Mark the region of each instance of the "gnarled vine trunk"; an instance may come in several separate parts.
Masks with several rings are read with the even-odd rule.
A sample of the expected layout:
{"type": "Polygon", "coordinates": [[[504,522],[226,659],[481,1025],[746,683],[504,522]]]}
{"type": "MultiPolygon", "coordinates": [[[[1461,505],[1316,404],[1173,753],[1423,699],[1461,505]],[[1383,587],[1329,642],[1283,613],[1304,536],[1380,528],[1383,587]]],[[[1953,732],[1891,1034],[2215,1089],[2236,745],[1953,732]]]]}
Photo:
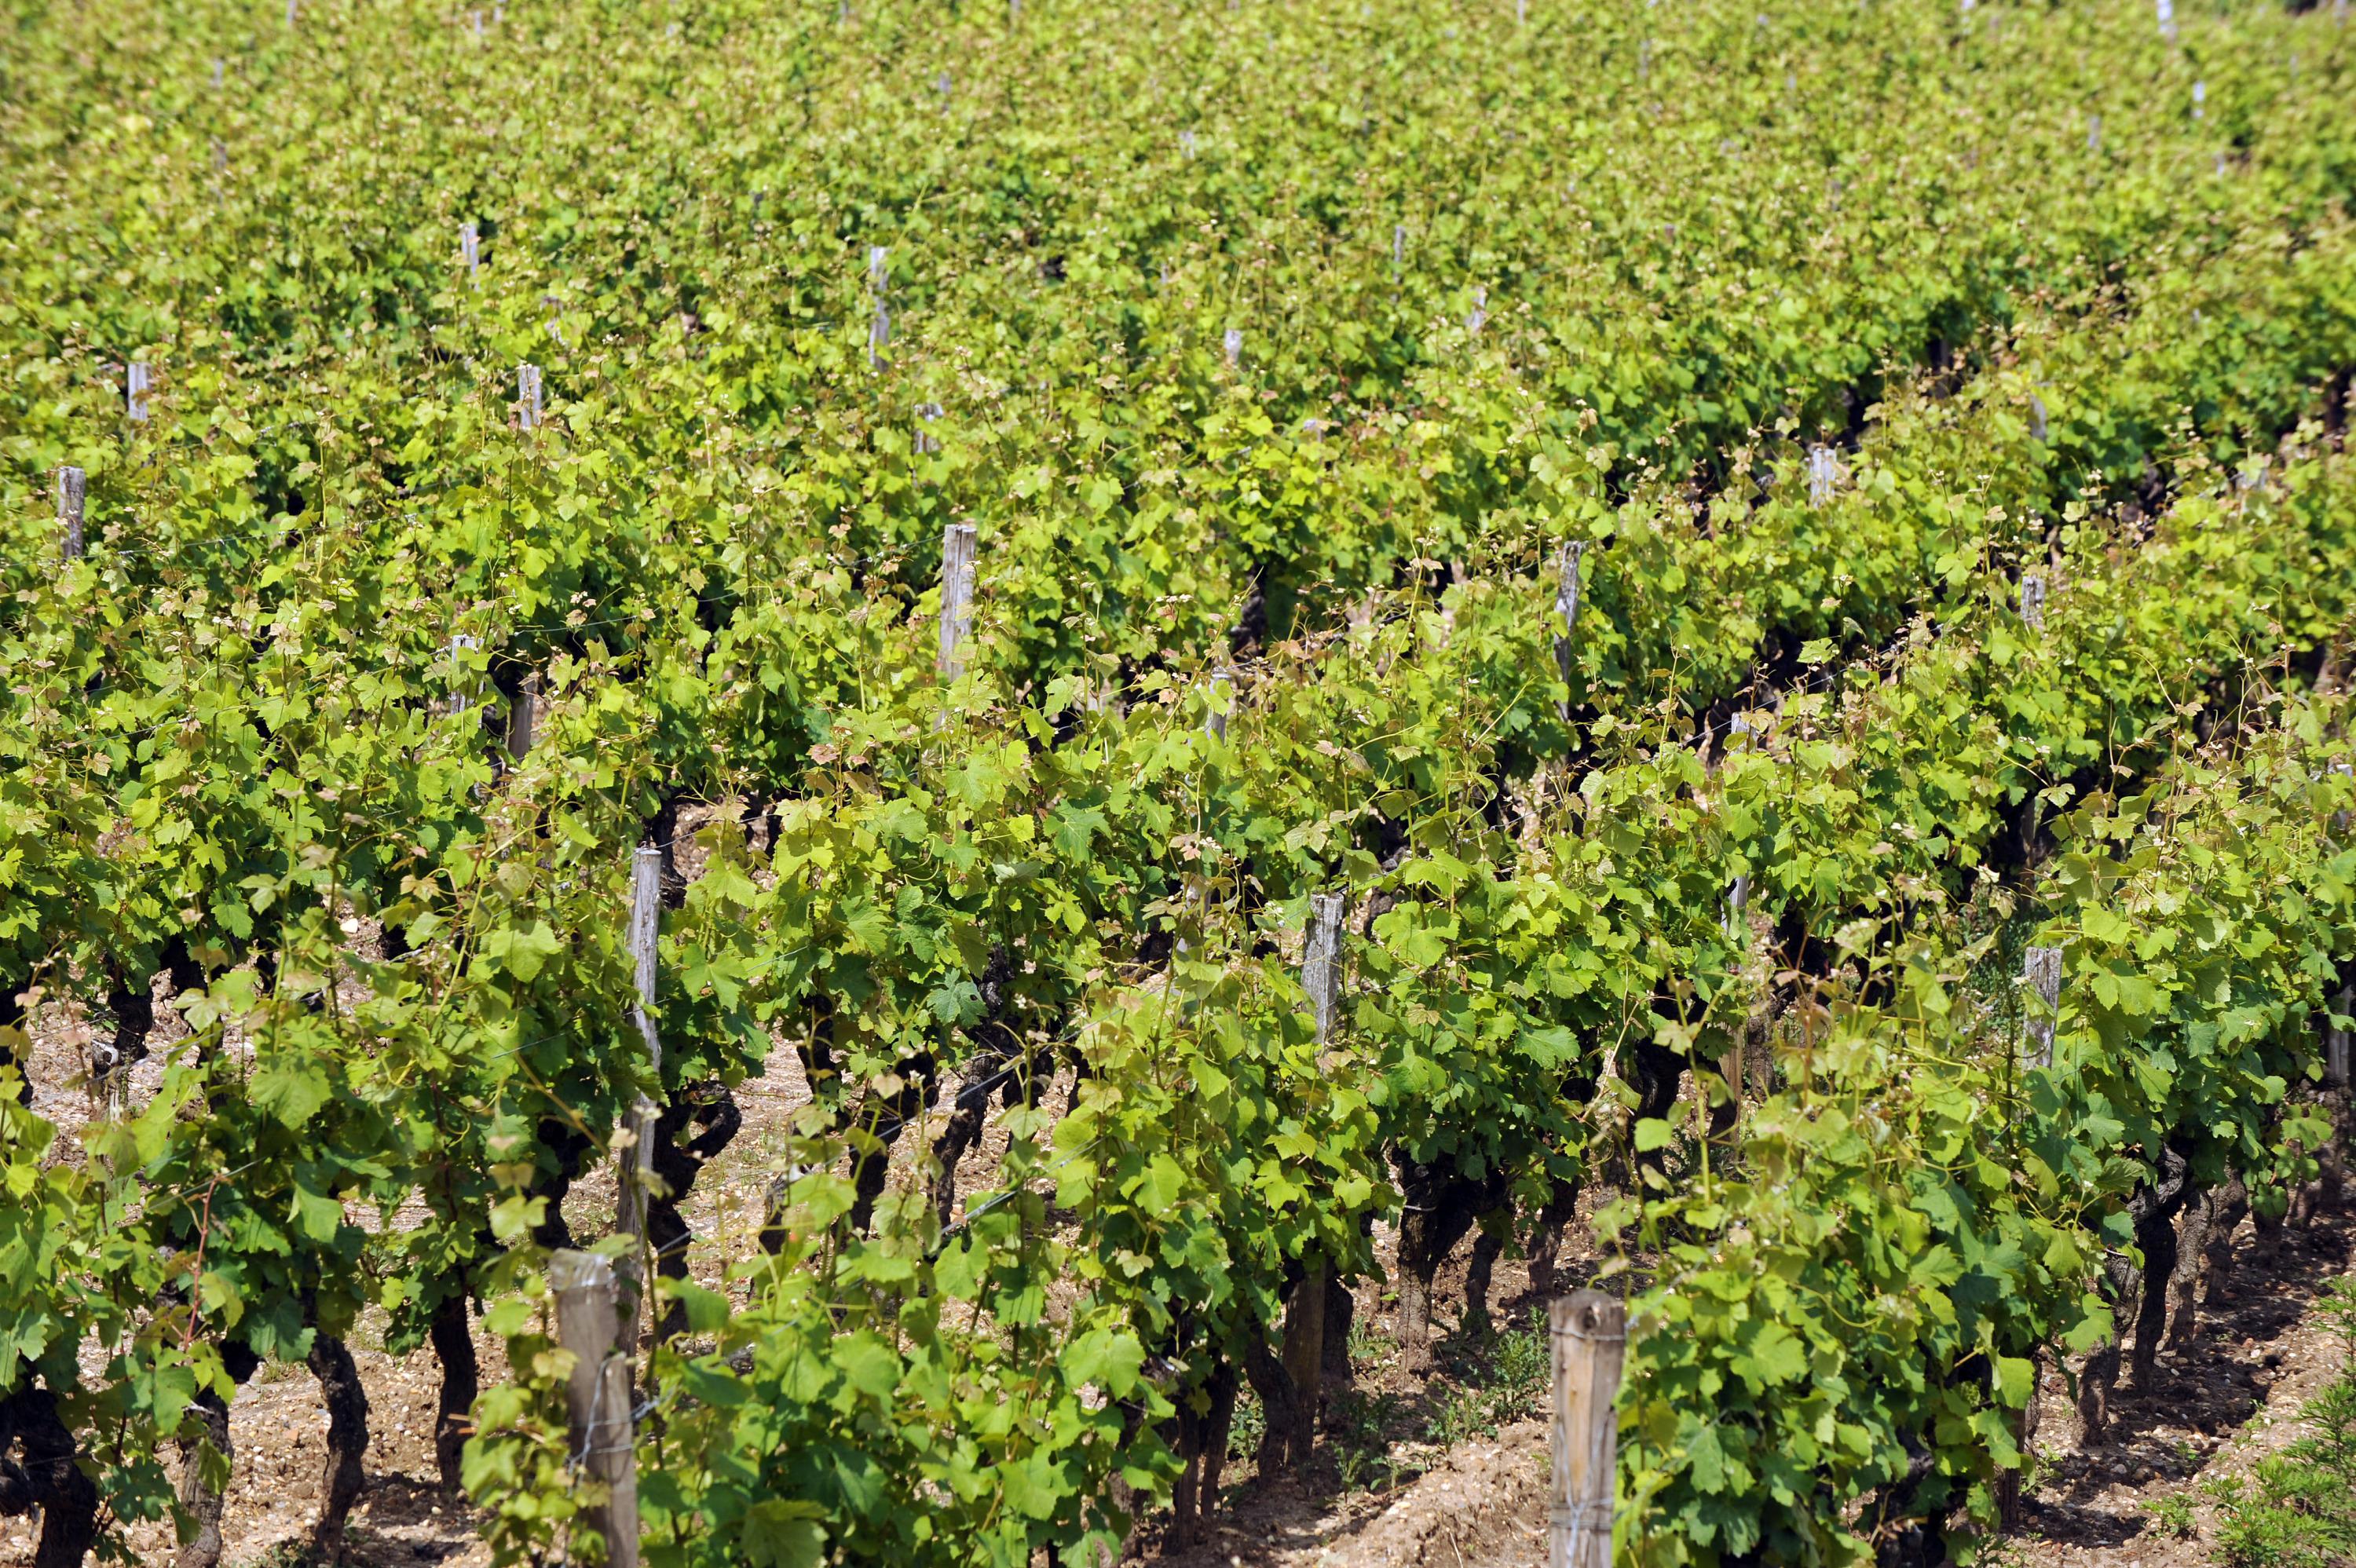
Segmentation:
{"type": "Polygon", "coordinates": [[[471,1408],[479,1390],[479,1370],[469,1322],[467,1296],[462,1289],[445,1296],[429,1323],[428,1338],[443,1372],[438,1398],[434,1442],[438,1481],[444,1490],[455,1495],[462,1487],[461,1465],[464,1445],[471,1432],[471,1408]]]}
{"type": "Polygon", "coordinates": [[[364,1456],[368,1435],[369,1402],[349,1349],[341,1339],[316,1330],[306,1363],[319,1382],[328,1415],[326,1455],[322,1472],[320,1509],[313,1531],[312,1550],[325,1563],[340,1562],[348,1519],[365,1484],[364,1456]]]}

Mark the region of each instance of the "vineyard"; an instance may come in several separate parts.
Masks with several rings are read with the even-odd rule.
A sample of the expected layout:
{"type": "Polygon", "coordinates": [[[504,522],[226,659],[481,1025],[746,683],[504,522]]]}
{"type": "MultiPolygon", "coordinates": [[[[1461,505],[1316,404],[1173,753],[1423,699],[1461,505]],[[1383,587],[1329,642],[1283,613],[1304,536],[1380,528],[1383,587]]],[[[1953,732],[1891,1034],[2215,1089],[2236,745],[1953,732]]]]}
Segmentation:
{"type": "Polygon", "coordinates": [[[1625,1299],[1614,1556],[1643,1566],[1964,1562],[2020,1513],[2040,1379],[2065,1379],[2090,1441],[2193,1314],[2206,1239],[2281,1218],[2338,1176],[2356,997],[2356,47],[2342,6],[2167,0],[19,0],[0,48],[0,1504],[37,1563],[234,1562],[232,1404],[274,1375],[316,1380],[327,1443],[304,1553],[339,1557],[371,1435],[358,1338],[436,1368],[438,1477],[500,1563],[1088,1565],[1183,1550],[1250,1489],[1319,1462],[1321,1409],[1375,1328],[1410,1370],[1489,1318],[1495,1265],[1625,1299]],[[559,1324],[589,1275],[618,1281],[618,1357],[586,1367],[559,1324]]]}

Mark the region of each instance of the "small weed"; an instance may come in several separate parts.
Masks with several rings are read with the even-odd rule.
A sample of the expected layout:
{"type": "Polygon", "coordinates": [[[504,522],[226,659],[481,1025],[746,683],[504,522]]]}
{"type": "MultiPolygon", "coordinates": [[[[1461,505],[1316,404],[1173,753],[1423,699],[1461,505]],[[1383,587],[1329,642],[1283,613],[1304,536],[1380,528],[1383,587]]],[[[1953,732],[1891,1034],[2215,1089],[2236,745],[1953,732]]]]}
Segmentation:
{"type": "Polygon", "coordinates": [[[1546,1318],[1542,1308],[1534,1310],[1527,1328],[1505,1332],[1497,1339],[1486,1380],[1494,1419],[1507,1420],[1529,1408],[1547,1385],[1551,1366],[1546,1318]]]}
{"type": "Polygon", "coordinates": [[[1398,1484],[1399,1467],[1392,1456],[1388,1434],[1402,1419],[1406,1407],[1398,1396],[1386,1392],[1368,1397],[1344,1391],[1329,1404],[1326,1414],[1326,1434],[1344,1490],[1353,1491],[1376,1488],[1387,1491],[1398,1484]]]}
{"type": "Polygon", "coordinates": [[[1477,1435],[1494,1432],[1495,1423],[1488,1416],[1487,1403],[1476,1390],[1461,1389],[1451,1392],[1440,1404],[1429,1427],[1428,1441],[1443,1448],[1451,1448],[1477,1435]]]}
{"type": "Polygon", "coordinates": [[[1227,1455],[1230,1460],[1247,1459],[1256,1455],[1266,1434],[1266,1412],[1257,1398],[1247,1390],[1240,1392],[1229,1427],[1227,1455]]]}
{"type": "Polygon", "coordinates": [[[2149,1517],[2154,1532],[2168,1539],[2185,1540],[2191,1538],[2194,1529],[2191,1499],[2179,1492],[2143,1504],[2143,1510],[2149,1517]]]}

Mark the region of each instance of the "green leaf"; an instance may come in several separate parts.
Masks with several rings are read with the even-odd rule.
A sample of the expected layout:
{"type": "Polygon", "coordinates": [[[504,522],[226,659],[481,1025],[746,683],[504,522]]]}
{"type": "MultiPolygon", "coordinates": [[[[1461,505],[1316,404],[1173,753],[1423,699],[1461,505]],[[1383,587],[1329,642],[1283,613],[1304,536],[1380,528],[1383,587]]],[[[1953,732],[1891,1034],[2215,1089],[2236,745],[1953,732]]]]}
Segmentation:
{"type": "Polygon", "coordinates": [[[698,1334],[714,1334],[726,1328],[731,1313],[730,1303],[724,1295],[690,1280],[664,1278],[659,1281],[659,1289],[664,1296],[680,1304],[684,1310],[689,1331],[698,1334]]]}
{"type": "Polygon", "coordinates": [[[286,1128],[300,1128],[330,1098],[331,1087],[326,1069],[316,1060],[306,1060],[291,1052],[273,1052],[250,1080],[249,1092],[253,1104],[274,1115],[286,1128]]]}
{"type": "Polygon", "coordinates": [[[1066,1381],[1075,1385],[1099,1384],[1113,1399],[1125,1399],[1134,1387],[1144,1359],[1143,1345],[1131,1334],[1108,1327],[1096,1328],[1078,1337],[1065,1348],[1059,1360],[1066,1381]]]}
{"type": "Polygon", "coordinates": [[[824,1557],[827,1538],[815,1504],[800,1499],[768,1499],[754,1504],[745,1511],[738,1542],[744,1561],[756,1568],[818,1568],[824,1557]]]}
{"type": "Polygon", "coordinates": [[[345,1214],[341,1203],[333,1198],[316,1191],[298,1180],[294,1187],[294,1220],[301,1232],[314,1242],[324,1243],[332,1242],[344,1223],[345,1214]]]}

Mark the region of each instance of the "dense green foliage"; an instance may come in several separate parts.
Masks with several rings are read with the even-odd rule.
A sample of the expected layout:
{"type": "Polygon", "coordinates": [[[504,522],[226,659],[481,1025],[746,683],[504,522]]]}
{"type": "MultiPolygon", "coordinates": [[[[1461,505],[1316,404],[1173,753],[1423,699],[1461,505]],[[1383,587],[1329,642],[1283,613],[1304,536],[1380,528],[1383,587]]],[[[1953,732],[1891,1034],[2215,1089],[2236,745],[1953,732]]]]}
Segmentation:
{"type": "Polygon", "coordinates": [[[578,1511],[541,1267],[640,1092],[669,1106],[663,1143],[793,1048],[816,1099],[754,1157],[781,1178],[766,1246],[719,1290],[673,1279],[638,1461],[654,1563],[1077,1563],[1202,1477],[1203,1429],[1241,1369],[1259,1381],[1289,1290],[1315,1267],[1370,1275],[1369,1222],[1479,1211],[1528,1232],[1586,1183],[1618,1187],[1602,1228],[1639,1284],[1624,1438],[1626,1549],[1644,1562],[1853,1562],[1903,1525],[1987,1516],[2033,1360],[2112,1331],[2101,1266],[2165,1162],[2279,1190],[2318,1140],[2316,1020],[2356,950],[2338,667],[2356,602],[2356,474],[2339,446],[2356,334],[2350,44],[2329,15],[2224,5],[2163,40],[2144,5],[1870,5],[1304,8],[516,4],[480,22],[417,5],[20,6],[0,48],[0,472],[7,597],[0,602],[0,989],[5,990],[0,1392],[52,1398],[114,1530],[175,1513],[174,1443],[259,1360],[303,1360],[380,1307],[404,1349],[480,1300],[514,1374],[481,1395],[464,1474],[504,1558],[556,1550],[578,1511]],[[621,918],[633,845],[680,854],[686,809],[704,823],[662,918],[658,1071],[637,1028],[621,918]],[[885,1151],[1002,1084],[1004,1153],[980,1184],[884,1182],[885,1151]],[[35,1034],[143,1051],[156,975],[189,1028],[135,1104],[99,1051],[71,1082],[34,1082],[35,1034]],[[1340,1026],[1319,1040],[1299,972],[1312,893],[1348,895],[1340,1026]],[[2011,974],[2031,939],[2069,955],[2052,1066],[2024,1066],[2011,974]],[[977,528],[978,611],[954,679],[937,670],[939,539],[977,528]],[[88,471],[87,554],[60,560],[54,473],[88,471]],[[1744,1038],[1772,1058],[1738,1120],[1717,1063],[1744,1038]],[[1558,560],[1578,541],[1580,610],[1559,665],[1558,560]],[[543,370],[544,415],[519,417],[520,363],[543,370]],[[128,364],[154,368],[145,420],[125,418],[128,364]]]}

